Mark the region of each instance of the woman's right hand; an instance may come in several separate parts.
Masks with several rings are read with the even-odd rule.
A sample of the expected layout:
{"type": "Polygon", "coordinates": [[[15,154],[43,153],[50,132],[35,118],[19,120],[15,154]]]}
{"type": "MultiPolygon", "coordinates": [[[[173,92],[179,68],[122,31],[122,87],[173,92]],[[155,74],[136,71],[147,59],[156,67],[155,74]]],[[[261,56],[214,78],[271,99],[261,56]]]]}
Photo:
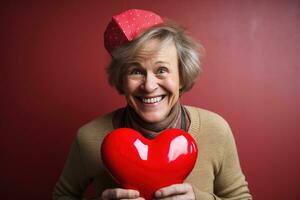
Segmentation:
{"type": "Polygon", "coordinates": [[[140,197],[139,191],[130,189],[115,188],[113,189],[107,189],[102,192],[101,199],[104,200],[110,200],[115,199],[113,200],[120,199],[124,199],[141,200],[145,200],[144,198],[140,197]]]}

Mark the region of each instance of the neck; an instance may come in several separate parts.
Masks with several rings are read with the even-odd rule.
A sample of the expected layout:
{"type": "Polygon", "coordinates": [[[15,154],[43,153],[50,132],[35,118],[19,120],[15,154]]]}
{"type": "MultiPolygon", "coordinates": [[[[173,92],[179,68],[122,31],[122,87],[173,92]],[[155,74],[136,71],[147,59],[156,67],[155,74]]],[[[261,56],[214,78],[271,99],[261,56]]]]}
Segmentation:
{"type": "Polygon", "coordinates": [[[169,128],[179,128],[184,129],[186,132],[190,123],[188,113],[181,105],[179,101],[173,106],[173,107],[167,117],[163,120],[159,122],[154,123],[150,123],[143,120],[135,111],[135,110],[128,105],[124,108],[116,112],[115,117],[114,115],[113,122],[114,128],[117,128],[126,127],[134,129],[142,133],[145,137],[150,138],[152,138],[159,134],[160,132],[169,128]]]}

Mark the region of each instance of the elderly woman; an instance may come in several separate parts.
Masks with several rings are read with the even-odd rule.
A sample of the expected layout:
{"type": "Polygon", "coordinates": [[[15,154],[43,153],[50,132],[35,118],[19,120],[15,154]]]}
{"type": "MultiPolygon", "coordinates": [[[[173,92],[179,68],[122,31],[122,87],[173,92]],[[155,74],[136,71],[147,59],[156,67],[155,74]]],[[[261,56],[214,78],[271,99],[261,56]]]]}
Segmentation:
{"type": "Polygon", "coordinates": [[[115,16],[109,24],[105,33],[105,45],[112,58],[111,63],[107,70],[110,84],[116,88],[126,99],[128,105],[109,114],[95,119],[80,128],[60,178],[54,190],[54,199],[81,199],[85,190],[89,184],[93,183],[96,191],[97,197],[104,200],[111,199],[143,199],[140,195],[139,191],[122,188],[117,184],[103,165],[99,150],[105,135],[114,129],[124,127],[132,128],[140,132],[147,138],[154,138],[162,131],[169,128],[177,128],[182,129],[191,134],[196,141],[200,151],[194,168],[183,184],[174,184],[158,190],[154,195],[154,199],[184,199],[211,200],[215,199],[240,200],[252,199],[244,176],[241,170],[233,136],[229,126],[223,118],[216,114],[203,109],[187,106],[183,106],[180,102],[180,96],[190,89],[201,70],[200,63],[199,47],[185,31],[177,26],[163,21],[161,17],[152,12],[142,10],[132,9],[115,16]]]}

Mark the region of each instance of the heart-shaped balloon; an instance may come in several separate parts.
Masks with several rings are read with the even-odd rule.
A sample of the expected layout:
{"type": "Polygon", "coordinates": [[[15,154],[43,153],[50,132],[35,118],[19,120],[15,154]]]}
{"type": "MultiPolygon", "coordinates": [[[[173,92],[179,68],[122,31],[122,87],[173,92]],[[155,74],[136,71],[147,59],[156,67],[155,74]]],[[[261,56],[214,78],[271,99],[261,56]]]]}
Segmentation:
{"type": "Polygon", "coordinates": [[[114,130],[106,136],[102,144],[101,149],[102,158],[105,165],[112,175],[123,188],[138,190],[144,198],[148,200],[152,199],[154,192],[163,187],[178,183],[182,183],[194,167],[196,160],[198,151],[196,143],[191,135],[180,129],[167,129],[151,140],[146,139],[138,132],[132,129],[126,128],[120,128],[114,130]]]}

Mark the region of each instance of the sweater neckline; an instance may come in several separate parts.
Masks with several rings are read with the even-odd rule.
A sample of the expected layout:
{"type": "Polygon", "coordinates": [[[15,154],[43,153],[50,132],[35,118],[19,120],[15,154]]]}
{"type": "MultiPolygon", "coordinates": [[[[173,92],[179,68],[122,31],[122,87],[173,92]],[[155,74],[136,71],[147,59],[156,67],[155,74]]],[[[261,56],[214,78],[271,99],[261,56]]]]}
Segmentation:
{"type": "Polygon", "coordinates": [[[188,111],[190,115],[190,119],[191,121],[190,126],[188,130],[188,134],[189,132],[193,137],[197,137],[197,135],[199,135],[201,127],[201,122],[199,114],[199,112],[197,112],[196,108],[191,106],[188,106],[184,105],[184,106],[188,111]]]}
{"type": "MultiPolygon", "coordinates": [[[[190,125],[188,131],[193,137],[197,137],[197,135],[199,135],[201,127],[201,119],[199,113],[195,107],[183,105],[186,108],[190,115],[190,125]]],[[[115,111],[111,113],[110,120],[110,125],[112,131],[113,129],[113,124],[112,120],[113,114],[117,111],[115,111]]]]}

